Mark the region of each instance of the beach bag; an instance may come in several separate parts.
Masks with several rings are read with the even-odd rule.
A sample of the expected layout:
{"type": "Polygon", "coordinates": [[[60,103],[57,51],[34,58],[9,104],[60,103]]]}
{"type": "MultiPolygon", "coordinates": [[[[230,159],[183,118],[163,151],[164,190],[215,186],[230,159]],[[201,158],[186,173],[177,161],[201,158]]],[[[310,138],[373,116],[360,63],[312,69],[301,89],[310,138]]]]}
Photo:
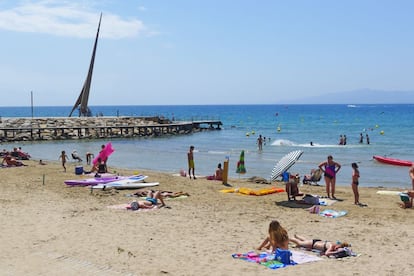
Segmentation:
{"type": "Polygon", "coordinates": [[[279,261],[280,262],[287,265],[291,264],[291,257],[292,253],[288,250],[284,250],[279,248],[277,248],[275,252],[275,260],[279,261]]]}
{"type": "Polygon", "coordinates": [[[308,204],[315,205],[319,205],[319,198],[308,194],[307,194],[303,197],[303,201],[308,204]]]}
{"type": "Polygon", "coordinates": [[[350,256],[355,256],[355,255],[350,248],[346,247],[344,247],[343,250],[342,250],[338,252],[333,255],[336,258],[342,258],[350,256]]]}

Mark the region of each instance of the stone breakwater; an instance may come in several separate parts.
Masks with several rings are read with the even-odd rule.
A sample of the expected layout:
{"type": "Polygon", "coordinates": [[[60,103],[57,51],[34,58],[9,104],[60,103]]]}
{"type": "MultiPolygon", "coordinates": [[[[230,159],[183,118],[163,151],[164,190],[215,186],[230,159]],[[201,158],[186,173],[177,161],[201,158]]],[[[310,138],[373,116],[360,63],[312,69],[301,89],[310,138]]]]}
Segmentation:
{"type": "Polygon", "coordinates": [[[219,120],[211,120],[180,122],[174,122],[162,117],[57,117],[55,118],[4,118],[0,119],[0,141],[4,142],[19,141],[48,140],[85,139],[96,139],[137,137],[186,134],[206,130],[219,130],[222,124],[219,120]]]}

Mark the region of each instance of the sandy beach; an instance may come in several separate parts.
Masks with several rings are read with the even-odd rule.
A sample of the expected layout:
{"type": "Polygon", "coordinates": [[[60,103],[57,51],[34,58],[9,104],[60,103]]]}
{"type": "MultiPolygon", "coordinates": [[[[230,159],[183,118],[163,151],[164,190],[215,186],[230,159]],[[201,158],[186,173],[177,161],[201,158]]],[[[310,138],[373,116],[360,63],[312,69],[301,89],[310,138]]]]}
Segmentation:
{"type": "MultiPolygon", "coordinates": [[[[360,188],[361,202],[366,203],[367,207],[354,206],[350,183],[338,183],[336,196],[342,200],[320,209],[346,210],[348,215],[337,218],[327,218],[305,211],[304,207],[292,208],[285,192],[262,196],[252,196],[218,192],[226,187],[220,182],[200,178],[196,180],[153,171],[125,170],[109,166],[110,170],[126,176],[137,172],[148,176],[147,182],[160,182],[158,190],[181,191],[189,193],[190,197],[165,200],[169,207],[144,212],[112,209],[106,207],[130,202],[134,199],[128,196],[136,190],[126,190],[92,191],[86,187],[66,187],[64,180],[85,177],[74,175],[76,163],[68,163],[66,174],[59,163],[39,164],[36,160],[24,162],[29,166],[14,168],[0,168],[0,205],[1,214],[0,233],[0,275],[264,275],[274,275],[278,273],[301,275],[399,275],[412,273],[414,268],[411,246],[414,239],[414,210],[398,208],[399,197],[394,195],[380,195],[375,193],[382,188],[360,188]],[[289,235],[300,234],[310,238],[348,241],[359,256],[336,259],[321,258],[323,260],[273,270],[261,265],[231,258],[233,253],[244,253],[254,250],[266,236],[269,223],[276,218],[288,231],[289,235]]],[[[233,187],[264,188],[271,185],[252,183],[245,179],[231,179],[227,182],[233,187]]],[[[325,187],[304,185],[299,187],[303,193],[325,195],[325,187]]],[[[281,183],[272,183],[283,188],[281,183]]]]}

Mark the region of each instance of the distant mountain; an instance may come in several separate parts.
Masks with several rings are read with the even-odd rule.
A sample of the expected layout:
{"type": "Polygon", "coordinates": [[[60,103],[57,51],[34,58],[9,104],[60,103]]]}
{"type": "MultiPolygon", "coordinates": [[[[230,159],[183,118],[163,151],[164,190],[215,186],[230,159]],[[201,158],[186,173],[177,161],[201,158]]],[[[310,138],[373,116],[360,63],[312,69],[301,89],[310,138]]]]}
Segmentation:
{"type": "Polygon", "coordinates": [[[389,104],[410,103],[414,103],[414,91],[387,91],[367,89],[360,89],[360,90],[332,93],[325,94],[323,95],[297,99],[292,101],[292,100],[280,102],[284,104],[286,103],[309,104],[389,104]]]}

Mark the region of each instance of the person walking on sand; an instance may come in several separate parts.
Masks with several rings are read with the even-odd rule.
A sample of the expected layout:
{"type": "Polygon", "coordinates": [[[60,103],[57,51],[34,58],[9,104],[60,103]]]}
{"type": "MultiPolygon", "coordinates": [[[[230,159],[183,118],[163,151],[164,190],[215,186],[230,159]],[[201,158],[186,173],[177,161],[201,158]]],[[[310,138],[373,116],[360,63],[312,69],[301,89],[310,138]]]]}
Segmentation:
{"type": "Polygon", "coordinates": [[[194,157],[193,150],[194,152],[194,147],[195,146],[191,145],[188,154],[187,152],[188,162],[188,174],[191,180],[192,177],[193,176],[193,179],[196,179],[195,174],[195,168],[194,157]],[[192,176],[191,177],[191,172],[192,174],[192,176]]]}
{"type": "Polygon", "coordinates": [[[360,173],[359,172],[357,163],[352,163],[351,165],[353,170],[352,177],[352,189],[354,196],[354,204],[356,205],[360,205],[359,198],[359,193],[358,189],[360,173]]]}
{"type": "Polygon", "coordinates": [[[336,175],[340,169],[341,165],[333,160],[332,154],[327,157],[327,161],[323,162],[319,164],[319,168],[324,172],[324,176],[326,185],[326,192],[329,199],[331,194],[333,199],[336,199],[335,194],[336,175]]]}
{"type": "Polygon", "coordinates": [[[61,159],[62,165],[63,169],[64,167],[64,172],[66,172],[66,166],[65,166],[67,159],[68,161],[68,156],[67,156],[65,151],[62,151],[61,154],[58,159],[61,159]]]}
{"type": "Polygon", "coordinates": [[[414,163],[409,170],[409,174],[412,182],[412,190],[414,190],[414,163]]]}

